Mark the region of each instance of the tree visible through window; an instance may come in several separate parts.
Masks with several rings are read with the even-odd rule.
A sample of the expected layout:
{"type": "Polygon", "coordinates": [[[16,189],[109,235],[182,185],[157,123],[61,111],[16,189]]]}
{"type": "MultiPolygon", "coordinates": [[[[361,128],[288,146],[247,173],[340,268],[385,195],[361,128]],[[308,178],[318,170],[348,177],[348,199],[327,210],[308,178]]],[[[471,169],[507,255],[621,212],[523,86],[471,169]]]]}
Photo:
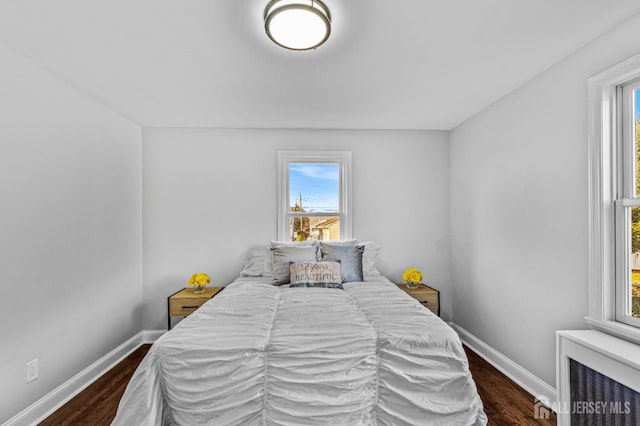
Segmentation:
{"type": "MultiPolygon", "coordinates": [[[[640,317],[640,207],[635,206],[631,208],[631,255],[630,264],[631,268],[630,281],[631,286],[624,289],[631,292],[629,299],[631,303],[630,310],[631,315],[635,317],[640,317]]],[[[633,116],[632,124],[634,128],[633,134],[634,156],[635,167],[634,192],[635,199],[640,198],[640,90],[636,89],[632,93],[633,99],[631,103],[633,106],[632,116],[633,116]]]]}

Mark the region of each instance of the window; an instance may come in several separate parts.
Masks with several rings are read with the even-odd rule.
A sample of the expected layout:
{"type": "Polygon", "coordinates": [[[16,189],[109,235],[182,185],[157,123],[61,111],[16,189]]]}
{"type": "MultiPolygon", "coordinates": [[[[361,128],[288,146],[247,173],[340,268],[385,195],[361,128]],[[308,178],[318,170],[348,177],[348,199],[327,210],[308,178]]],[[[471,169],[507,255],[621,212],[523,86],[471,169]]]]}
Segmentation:
{"type": "Polygon", "coordinates": [[[640,110],[639,106],[640,96],[640,79],[632,81],[620,86],[617,90],[621,103],[619,122],[620,134],[618,142],[619,147],[615,209],[616,235],[616,252],[622,255],[617,258],[615,295],[616,307],[616,320],[631,325],[640,326],[640,164],[639,148],[640,124],[639,126],[640,110]]]}
{"type": "Polygon", "coordinates": [[[283,241],[323,240],[328,241],[351,239],[350,179],[351,152],[337,151],[278,151],[278,238],[283,241]]]}
{"type": "Polygon", "coordinates": [[[589,193],[590,197],[589,210],[590,233],[589,314],[586,321],[593,327],[640,343],[640,266],[640,54],[590,79],[589,84],[589,193]]]}

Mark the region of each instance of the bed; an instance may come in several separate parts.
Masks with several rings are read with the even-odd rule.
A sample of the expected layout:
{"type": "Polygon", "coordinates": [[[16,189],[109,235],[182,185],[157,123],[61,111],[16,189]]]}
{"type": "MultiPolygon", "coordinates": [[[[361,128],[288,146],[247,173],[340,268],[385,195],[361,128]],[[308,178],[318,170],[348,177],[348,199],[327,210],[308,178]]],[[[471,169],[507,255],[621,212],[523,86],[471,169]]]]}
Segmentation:
{"type": "Polygon", "coordinates": [[[342,283],[336,288],[305,286],[274,285],[275,268],[270,276],[241,276],[198,310],[156,341],[134,374],[120,403],[113,425],[197,425],[485,425],[487,420],[468,367],[468,362],[457,334],[443,321],[373,269],[363,275],[363,281],[342,283]]]}

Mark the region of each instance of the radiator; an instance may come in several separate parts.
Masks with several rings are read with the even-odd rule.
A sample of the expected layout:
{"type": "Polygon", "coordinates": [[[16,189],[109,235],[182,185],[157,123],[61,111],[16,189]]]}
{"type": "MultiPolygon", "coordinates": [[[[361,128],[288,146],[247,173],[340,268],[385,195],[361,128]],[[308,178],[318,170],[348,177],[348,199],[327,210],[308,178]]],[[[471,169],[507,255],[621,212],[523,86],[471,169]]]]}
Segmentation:
{"type": "Polygon", "coordinates": [[[557,331],[557,381],[558,401],[549,404],[557,413],[558,425],[563,426],[636,426],[640,425],[640,346],[595,330],[583,330],[579,331],[557,331]]]}

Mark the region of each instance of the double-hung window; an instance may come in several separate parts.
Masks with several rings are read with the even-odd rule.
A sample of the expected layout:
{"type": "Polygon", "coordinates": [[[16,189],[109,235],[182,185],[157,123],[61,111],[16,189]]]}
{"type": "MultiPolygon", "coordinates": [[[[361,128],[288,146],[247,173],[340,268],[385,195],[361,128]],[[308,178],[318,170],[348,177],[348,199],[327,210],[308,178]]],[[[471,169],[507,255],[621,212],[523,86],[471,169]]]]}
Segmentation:
{"type": "Polygon", "coordinates": [[[589,220],[590,226],[589,243],[589,314],[586,321],[594,328],[640,342],[640,120],[640,54],[607,70],[589,80],[589,220]]]}
{"type": "Polygon", "coordinates": [[[619,86],[617,92],[620,102],[618,122],[620,133],[617,139],[619,148],[618,159],[615,210],[616,236],[616,273],[615,300],[616,320],[631,325],[640,326],[640,155],[640,128],[639,124],[640,114],[640,79],[636,79],[619,86]]]}
{"type": "Polygon", "coordinates": [[[283,241],[297,241],[314,240],[333,241],[351,239],[350,179],[351,173],[351,152],[343,151],[278,151],[278,238],[283,241]]]}

